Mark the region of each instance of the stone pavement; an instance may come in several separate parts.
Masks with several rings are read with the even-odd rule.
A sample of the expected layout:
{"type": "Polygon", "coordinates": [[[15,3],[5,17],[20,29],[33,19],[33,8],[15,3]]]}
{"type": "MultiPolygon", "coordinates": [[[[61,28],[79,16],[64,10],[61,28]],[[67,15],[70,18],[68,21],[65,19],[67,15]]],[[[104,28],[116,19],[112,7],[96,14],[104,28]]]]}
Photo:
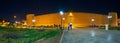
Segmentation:
{"type": "Polygon", "coordinates": [[[101,29],[93,28],[95,29],[91,28],[79,28],[81,29],[76,29],[69,31],[65,30],[62,38],[61,43],[120,43],[120,31],[114,30],[108,30],[108,31],[101,29]]]}

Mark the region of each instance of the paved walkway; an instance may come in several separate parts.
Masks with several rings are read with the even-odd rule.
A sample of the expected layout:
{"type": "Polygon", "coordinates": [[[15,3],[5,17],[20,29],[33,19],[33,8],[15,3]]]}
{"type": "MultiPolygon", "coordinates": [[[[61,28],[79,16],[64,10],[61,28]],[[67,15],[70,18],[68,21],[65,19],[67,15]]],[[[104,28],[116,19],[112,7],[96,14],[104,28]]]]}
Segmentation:
{"type": "Polygon", "coordinates": [[[81,29],[77,29],[69,31],[65,30],[62,38],[62,42],[60,43],[120,43],[120,31],[114,30],[108,30],[108,31],[100,29],[86,28],[79,28],[81,29]]]}

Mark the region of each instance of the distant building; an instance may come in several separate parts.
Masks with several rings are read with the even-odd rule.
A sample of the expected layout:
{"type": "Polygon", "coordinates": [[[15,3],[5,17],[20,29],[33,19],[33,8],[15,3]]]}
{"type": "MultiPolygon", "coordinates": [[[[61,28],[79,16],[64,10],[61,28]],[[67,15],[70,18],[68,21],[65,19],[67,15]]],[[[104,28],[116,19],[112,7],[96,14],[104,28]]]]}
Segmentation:
{"type": "MultiPolygon", "coordinates": [[[[94,13],[80,12],[65,12],[63,16],[64,20],[62,20],[63,26],[66,27],[68,26],[68,23],[72,23],[73,27],[88,27],[93,25],[94,24],[96,26],[104,26],[104,25],[109,23],[111,26],[118,26],[118,22],[116,21],[118,20],[117,13],[115,12],[111,12],[107,14],[109,15],[98,14],[94,13]],[[108,15],[112,17],[113,18],[108,19],[108,15]],[[94,21],[91,21],[91,19],[94,19],[94,21]]],[[[27,24],[27,26],[53,26],[54,24],[58,25],[62,22],[61,21],[60,22],[61,18],[59,13],[49,13],[51,14],[47,14],[39,15],[35,16],[34,14],[27,14],[26,18],[27,24]],[[34,23],[33,21],[34,19],[34,23]]]]}

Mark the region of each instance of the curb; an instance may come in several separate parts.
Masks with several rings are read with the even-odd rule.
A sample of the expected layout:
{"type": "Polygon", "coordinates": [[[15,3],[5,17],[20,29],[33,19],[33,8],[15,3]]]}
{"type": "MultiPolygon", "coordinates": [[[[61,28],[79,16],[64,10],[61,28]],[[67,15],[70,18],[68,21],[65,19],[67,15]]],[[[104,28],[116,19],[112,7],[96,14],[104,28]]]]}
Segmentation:
{"type": "Polygon", "coordinates": [[[61,37],[60,42],[61,43],[62,43],[63,36],[64,34],[64,29],[61,37]]]}

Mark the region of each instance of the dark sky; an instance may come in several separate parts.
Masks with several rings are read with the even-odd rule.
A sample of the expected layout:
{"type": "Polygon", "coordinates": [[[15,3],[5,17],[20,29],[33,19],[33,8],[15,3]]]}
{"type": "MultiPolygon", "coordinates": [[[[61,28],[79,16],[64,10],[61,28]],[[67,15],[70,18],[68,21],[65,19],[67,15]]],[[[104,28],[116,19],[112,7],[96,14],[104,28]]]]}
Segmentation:
{"type": "Polygon", "coordinates": [[[48,13],[56,13],[60,11],[61,10],[65,11],[66,12],[70,10],[77,12],[85,12],[98,13],[107,15],[109,11],[110,12],[113,12],[111,11],[118,12],[119,15],[120,13],[120,1],[116,0],[0,0],[0,18],[8,19],[13,20],[13,16],[16,15],[18,20],[25,19],[25,15],[29,13],[35,13],[37,15],[48,13]]]}

